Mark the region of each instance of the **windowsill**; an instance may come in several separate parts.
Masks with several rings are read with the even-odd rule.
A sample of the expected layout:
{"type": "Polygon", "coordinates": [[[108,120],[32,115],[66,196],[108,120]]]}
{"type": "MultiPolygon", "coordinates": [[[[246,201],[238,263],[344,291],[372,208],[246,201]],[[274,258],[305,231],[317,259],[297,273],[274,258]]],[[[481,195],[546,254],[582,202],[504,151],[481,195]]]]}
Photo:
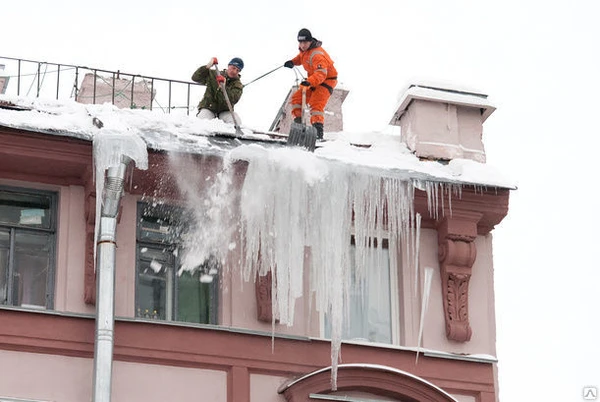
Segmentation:
{"type": "MultiPolygon", "coordinates": [[[[149,319],[126,317],[115,317],[115,322],[148,323],[158,325],[176,327],[196,328],[235,333],[277,338],[282,339],[288,339],[304,341],[311,341],[310,337],[285,334],[281,334],[248,329],[222,326],[211,324],[200,324],[149,319]]],[[[66,312],[51,310],[32,308],[24,308],[21,306],[16,306],[0,305],[0,310],[8,310],[34,314],[40,314],[67,317],[90,319],[95,320],[95,314],[81,313],[66,312]]]]}
{"type": "MultiPolygon", "coordinates": [[[[495,356],[486,354],[459,354],[430,349],[404,346],[385,343],[373,342],[366,340],[361,340],[356,339],[352,340],[342,340],[342,344],[348,344],[361,346],[374,347],[385,349],[397,350],[415,352],[427,357],[441,358],[446,359],[484,363],[490,364],[499,362],[495,356]]],[[[330,342],[330,339],[324,338],[316,338],[312,337],[311,339],[330,342]]]]}

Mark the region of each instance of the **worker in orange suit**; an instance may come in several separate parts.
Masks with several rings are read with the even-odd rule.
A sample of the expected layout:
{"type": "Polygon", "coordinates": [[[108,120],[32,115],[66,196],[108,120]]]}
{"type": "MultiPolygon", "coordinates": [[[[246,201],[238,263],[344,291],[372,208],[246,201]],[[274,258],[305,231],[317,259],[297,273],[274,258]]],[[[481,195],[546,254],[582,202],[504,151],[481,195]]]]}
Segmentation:
{"type": "MultiPolygon", "coordinates": [[[[306,100],[310,107],[310,121],[317,132],[318,139],[323,140],[324,120],[324,109],[337,83],[337,72],[334,66],[334,63],[327,52],[321,47],[322,42],[314,38],[308,29],[304,28],[299,31],[297,38],[299,45],[299,54],[292,59],[285,62],[284,66],[291,69],[295,66],[302,65],[307,73],[308,77],[299,84],[302,86],[307,87],[306,100]]],[[[291,96],[291,112],[295,122],[301,123],[302,109],[302,88],[300,88],[291,96]]]]}

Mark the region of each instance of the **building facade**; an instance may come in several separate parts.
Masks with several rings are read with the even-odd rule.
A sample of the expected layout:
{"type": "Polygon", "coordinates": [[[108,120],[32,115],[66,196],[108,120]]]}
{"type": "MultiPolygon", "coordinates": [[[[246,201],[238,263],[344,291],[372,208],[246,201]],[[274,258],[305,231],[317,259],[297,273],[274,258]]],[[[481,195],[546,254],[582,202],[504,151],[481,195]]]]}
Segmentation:
{"type": "MultiPolygon", "coordinates": [[[[507,214],[510,188],[486,184],[415,178],[410,171],[404,177],[413,184],[409,206],[418,218],[414,244],[399,242],[390,223],[399,210],[381,202],[379,235],[360,235],[355,228],[345,240],[354,256],[363,248],[374,248],[379,258],[367,260],[364,276],[353,274],[360,262],[351,262],[345,320],[338,350],[331,344],[336,312],[319,310],[319,296],[307,291],[292,300],[293,317],[282,317],[282,268],[261,265],[274,250],[263,240],[251,264],[256,270],[244,271],[251,246],[242,230],[244,191],[253,162],[237,158],[229,165],[224,153],[208,151],[173,153],[147,146],[147,168],[125,163],[115,219],[115,240],[103,241],[99,215],[108,202],[98,200],[112,190],[110,180],[98,192],[98,150],[94,148],[95,139],[49,128],[11,124],[10,114],[25,111],[6,101],[0,114],[0,340],[0,359],[8,369],[0,378],[0,401],[82,402],[97,399],[95,387],[107,381],[111,401],[165,401],[268,402],[328,400],[493,402],[498,397],[493,276],[492,230],[507,214]],[[228,216],[236,229],[214,235],[215,227],[205,229],[190,213],[187,183],[204,195],[217,182],[226,164],[229,170],[230,202],[235,208],[228,216]],[[226,259],[198,250],[200,264],[190,268],[183,251],[190,251],[189,232],[204,233],[193,241],[221,241],[226,259]],[[114,290],[106,292],[99,285],[99,255],[108,242],[114,249],[114,290]],[[110,378],[101,378],[97,368],[99,343],[110,341],[110,378]],[[104,334],[97,305],[111,299],[115,324],[104,334]]],[[[422,163],[447,163],[458,157],[485,162],[481,133],[482,125],[493,109],[481,95],[414,86],[408,89],[391,123],[402,127],[402,139],[422,163]]],[[[305,267],[303,281],[310,283],[315,261],[309,243],[301,252],[305,267]]],[[[211,138],[229,151],[240,144],[215,132],[211,138]]],[[[267,147],[278,149],[286,144],[267,140],[267,147]]],[[[255,141],[241,139],[243,146],[255,141]]],[[[193,211],[204,210],[196,203],[193,211]]]]}

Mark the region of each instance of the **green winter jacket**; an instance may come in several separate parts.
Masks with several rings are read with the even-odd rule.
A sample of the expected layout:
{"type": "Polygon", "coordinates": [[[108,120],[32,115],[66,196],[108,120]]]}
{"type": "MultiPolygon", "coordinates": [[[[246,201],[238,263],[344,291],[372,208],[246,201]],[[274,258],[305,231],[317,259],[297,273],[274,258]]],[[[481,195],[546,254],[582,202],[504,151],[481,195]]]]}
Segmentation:
{"type": "MultiPolygon", "coordinates": [[[[192,80],[206,86],[204,95],[198,106],[198,110],[205,108],[217,114],[229,110],[228,106],[223,94],[216,81],[216,70],[207,68],[206,66],[201,66],[192,74],[192,80]]],[[[222,70],[221,73],[226,79],[225,85],[227,94],[232,106],[236,104],[242,96],[243,86],[239,78],[231,78],[227,76],[226,70],[222,70]]]]}

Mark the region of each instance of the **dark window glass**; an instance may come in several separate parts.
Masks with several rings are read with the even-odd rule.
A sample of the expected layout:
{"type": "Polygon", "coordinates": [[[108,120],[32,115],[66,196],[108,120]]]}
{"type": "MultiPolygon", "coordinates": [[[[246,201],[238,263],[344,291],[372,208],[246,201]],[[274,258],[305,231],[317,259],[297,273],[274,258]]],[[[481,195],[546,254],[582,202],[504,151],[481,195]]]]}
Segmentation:
{"type": "Polygon", "coordinates": [[[162,205],[152,206],[139,202],[138,209],[136,316],[141,318],[196,323],[217,324],[217,294],[220,264],[212,257],[193,271],[182,270],[180,258],[185,252],[182,240],[194,222],[185,219],[181,209],[162,205]]]}
{"type": "Polygon", "coordinates": [[[54,265],[56,198],[56,194],[47,192],[0,187],[0,303],[9,305],[36,308],[53,308],[54,265]]]}
{"type": "Polygon", "coordinates": [[[0,224],[15,226],[25,226],[29,227],[49,229],[52,223],[50,217],[51,197],[46,195],[40,195],[8,191],[0,191],[0,224]]]}

